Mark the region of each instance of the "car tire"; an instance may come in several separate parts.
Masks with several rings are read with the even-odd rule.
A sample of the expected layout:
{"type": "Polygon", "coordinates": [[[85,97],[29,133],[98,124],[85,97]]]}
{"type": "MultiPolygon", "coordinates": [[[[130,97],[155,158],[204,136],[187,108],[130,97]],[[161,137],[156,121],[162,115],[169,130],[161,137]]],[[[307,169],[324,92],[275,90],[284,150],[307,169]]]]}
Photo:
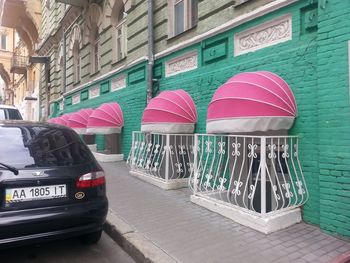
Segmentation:
{"type": "Polygon", "coordinates": [[[87,245],[96,244],[100,239],[102,234],[102,230],[100,230],[98,231],[86,234],[80,237],[80,239],[83,243],[87,245]]]}

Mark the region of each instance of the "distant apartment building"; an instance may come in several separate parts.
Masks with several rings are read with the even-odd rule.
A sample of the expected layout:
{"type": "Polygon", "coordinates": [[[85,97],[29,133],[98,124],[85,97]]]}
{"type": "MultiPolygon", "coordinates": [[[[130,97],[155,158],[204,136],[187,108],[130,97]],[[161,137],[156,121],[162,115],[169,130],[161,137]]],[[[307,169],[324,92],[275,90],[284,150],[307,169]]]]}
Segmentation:
{"type": "Polygon", "coordinates": [[[39,31],[41,24],[41,2],[37,0],[21,1],[13,0],[0,0],[1,12],[0,17],[2,26],[6,27],[13,33],[8,36],[6,41],[1,38],[1,47],[6,45],[11,51],[11,56],[9,53],[10,62],[5,72],[11,77],[11,85],[6,85],[6,76],[3,76],[6,86],[4,102],[7,104],[15,105],[21,112],[25,120],[39,120],[39,85],[40,65],[31,63],[28,57],[35,55],[35,49],[39,39],[39,31]]]}
{"type": "Polygon", "coordinates": [[[13,54],[14,41],[15,37],[15,32],[12,28],[0,27],[0,75],[3,81],[4,86],[2,88],[4,89],[1,91],[2,97],[2,101],[8,104],[13,104],[14,95],[12,87],[13,87],[14,76],[10,72],[11,66],[11,62],[13,54]]]}

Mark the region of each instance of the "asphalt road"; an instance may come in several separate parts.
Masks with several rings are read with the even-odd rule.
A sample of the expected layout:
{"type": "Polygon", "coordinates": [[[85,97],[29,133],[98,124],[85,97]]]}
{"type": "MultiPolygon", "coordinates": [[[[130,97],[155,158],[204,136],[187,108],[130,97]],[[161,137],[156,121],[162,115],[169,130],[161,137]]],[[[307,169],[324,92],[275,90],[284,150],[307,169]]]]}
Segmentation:
{"type": "Polygon", "coordinates": [[[95,245],[86,246],[76,239],[72,239],[52,242],[44,244],[40,244],[14,248],[4,250],[0,250],[0,262],[3,263],[96,263],[135,263],[129,255],[125,252],[108,236],[104,233],[100,241],[95,245]]]}

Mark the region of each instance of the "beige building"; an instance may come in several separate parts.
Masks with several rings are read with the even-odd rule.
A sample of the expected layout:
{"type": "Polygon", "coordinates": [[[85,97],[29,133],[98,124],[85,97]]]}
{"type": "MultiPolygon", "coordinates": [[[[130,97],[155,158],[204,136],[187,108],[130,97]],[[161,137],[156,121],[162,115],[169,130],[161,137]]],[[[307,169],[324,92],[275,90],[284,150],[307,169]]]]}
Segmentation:
{"type": "Polygon", "coordinates": [[[1,25],[12,30],[12,40],[8,40],[11,47],[11,53],[7,54],[9,58],[10,62],[2,71],[0,67],[1,75],[5,82],[6,89],[5,94],[5,104],[14,104],[21,112],[25,120],[39,120],[39,78],[40,64],[33,64],[29,62],[29,57],[35,55],[35,50],[36,46],[39,41],[39,32],[41,24],[41,1],[37,0],[20,1],[18,0],[0,0],[1,11],[0,16],[1,25]],[[8,72],[9,78],[4,72],[8,72]]]}
{"type": "Polygon", "coordinates": [[[3,82],[0,93],[2,102],[6,102],[6,104],[13,104],[14,95],[12,87],[13,87],[13,83],[14,77],[11,73],[11,62],[13,55],[13,50],[15,38],[15,30],[11,28],[0,27],[0,77],[2,78],[3,82]]]}

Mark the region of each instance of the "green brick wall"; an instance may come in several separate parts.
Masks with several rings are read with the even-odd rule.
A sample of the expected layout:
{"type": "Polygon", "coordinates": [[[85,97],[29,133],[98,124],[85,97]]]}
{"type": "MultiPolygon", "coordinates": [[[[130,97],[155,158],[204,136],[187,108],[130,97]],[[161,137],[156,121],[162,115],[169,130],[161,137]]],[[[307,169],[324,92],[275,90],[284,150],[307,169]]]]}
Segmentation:
{"type": "MultiPolygon", "coordinates": [[[[299,112],[295,124],[290,131],[290,135],[298,135],[300,139],[299,156],[310,194],[310,198],[303,208],[303,219],[307,222],[319,225],[324,231],[350,237],[350,139],[348,131],[350,127],[348,59],[348,41],[350,37],[350,1],[324,1],[302,0],[249,22],[155,61],[154,76],[158,81],[154,88],[155,95],[162,91],[182,88],[190,93],[196,103],[199,117],[195,132],[205,132],[207,107],[216,89],[234,75],[240,72],[262,70],[272,71],[285,79],[292,89],[296,98],[299,112]],[[292,40],[261,49],[250,53],[234,56],[234,34],[287,14],[292,15],[292,40]],[[165,64],[168,60],[190,51],[198,51],[198,69],[165,78],[165,64]]],[[[122,148],[126,159],[130,148],[132,132],[140,130],[141,116],[146,104],[146,86],[145,65],[138,64],[124,72],[128,76],[127,87],[114,92],[107,92],[94,99],[87,99],[76,105],[66,106],[65,113],[88,107],[98,107],[102,102],[117,101],[123,108],[125,123],[122,134],[122,148]]],[[[101,85],[105,88],[107,78],[90,86],[101,85]]]]}
{"type": "Polygon", "coordinates": [[[349,97],[349,85],[348,40],[350,40],[350,21],[349,17],[350,9],[350,1],[335,0],[326,2],[320,0],[318,19],[318,40],[317,67],[318,89],[316,95],[318,103],[318,112],[319,118],[318,125],[319,147],[319,163],[320,171],[319,175],[320,189],[320,224],[321,228],[331,232],[346,236],[350,236],[350,138],[349,134],[350,126],[349,97]]]}
{"type": "Polygon", "coordinates": [[[317,30],[314,28],[305,32],[303,22],[305,10],[317,10],[317,5],[310,5],[308,1],[301,1],[301,3],[295,4],[245,24],[225,33],[204,41],[187,49],[160,60],[164,67],[166,61],[188,51],[196,50],[198,54],[198,69],[171,77],[162,77],[159,82],[160,91],[181,88],[190,93],[196,104],[199,117],[196,132],[205,132],[207,107],[216,89],[234,75],[240,72],[247,71],[266,70],[274,72],[286,80],[295,94],[299,110],[299,115],[290,134],[300,136],[300,157],[304,174],[310,191],[310,198],[303,210],[303,218],[308,222],[316,224],[320,223],[319,208],[319,197],[318,138],[317,130],[318,122],[317,100],[314,98],[317,91],[317,30]],[[292,15],[292,40],[235,57],[233,53],[234,44],[233,39],[234,34],[289,13],[292,15]]]}

